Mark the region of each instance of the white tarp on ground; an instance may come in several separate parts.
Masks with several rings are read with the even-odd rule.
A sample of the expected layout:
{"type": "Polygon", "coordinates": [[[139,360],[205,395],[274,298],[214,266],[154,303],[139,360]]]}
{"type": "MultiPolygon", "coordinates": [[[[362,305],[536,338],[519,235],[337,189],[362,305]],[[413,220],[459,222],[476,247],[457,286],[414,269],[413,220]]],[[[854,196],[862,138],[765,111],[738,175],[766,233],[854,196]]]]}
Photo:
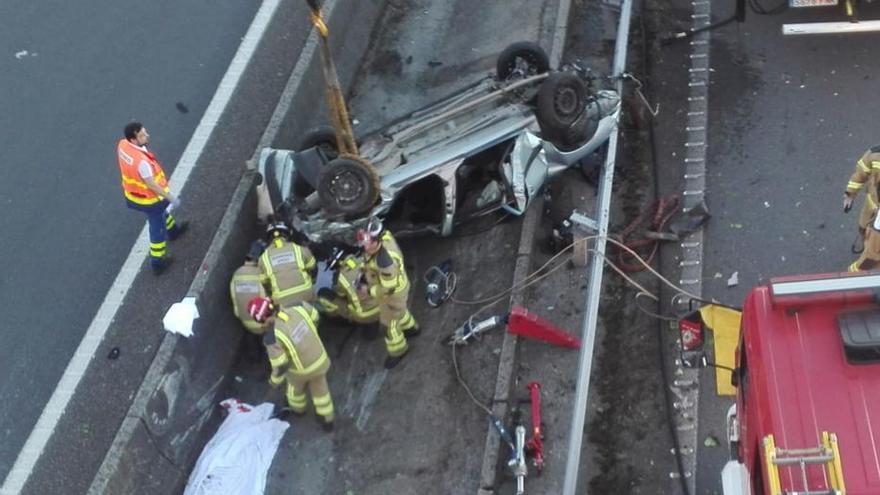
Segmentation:
{"type": "Polygon", "coordinates": [[[275,405],[268,403],[252,406],[233,398],[225,400],[220,404],[230,412],[214,436],[204,448],[189,479],[184,495],[260,495],[264,493],[267,473],[282,437],[290,425],[286,422],[276,419],[270,419],[275,405]]]}

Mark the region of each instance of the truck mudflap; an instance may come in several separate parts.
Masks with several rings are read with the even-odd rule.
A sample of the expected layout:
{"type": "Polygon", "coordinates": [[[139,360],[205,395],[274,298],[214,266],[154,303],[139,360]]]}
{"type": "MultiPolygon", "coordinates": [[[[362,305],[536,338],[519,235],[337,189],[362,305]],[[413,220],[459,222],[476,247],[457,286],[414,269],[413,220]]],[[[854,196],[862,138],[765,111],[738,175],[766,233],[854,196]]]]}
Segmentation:
{"type": "Polygon", "coordinates": [[[722,470],[722,491],[723,495],[751,495],[752,491],[749,485],[749,481],[750,477],[747,469],[744,464],[734,461],[728,461],[722,470]]]}

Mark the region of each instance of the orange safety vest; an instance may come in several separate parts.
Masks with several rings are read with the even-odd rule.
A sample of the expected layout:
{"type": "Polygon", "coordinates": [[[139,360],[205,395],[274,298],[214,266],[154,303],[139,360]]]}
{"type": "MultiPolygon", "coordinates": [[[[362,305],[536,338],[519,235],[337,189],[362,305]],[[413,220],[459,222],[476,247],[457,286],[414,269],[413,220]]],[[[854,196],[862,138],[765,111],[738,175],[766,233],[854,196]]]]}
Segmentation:
{"type": "Polygon", "coordinates": [[[167,179],[161,166],[156,159],[154,154],[139,148],[124,138],[119,141],[117,148],[117,155],[122,181],[122,187],[126,198],[135,203],[143,205],[150,205],[159,202],[161,198],[145,184],[138,171],[138,167],[141,161],[145,161],[150,164],[155,182],[165,191],[169,191],[167,179]]]}

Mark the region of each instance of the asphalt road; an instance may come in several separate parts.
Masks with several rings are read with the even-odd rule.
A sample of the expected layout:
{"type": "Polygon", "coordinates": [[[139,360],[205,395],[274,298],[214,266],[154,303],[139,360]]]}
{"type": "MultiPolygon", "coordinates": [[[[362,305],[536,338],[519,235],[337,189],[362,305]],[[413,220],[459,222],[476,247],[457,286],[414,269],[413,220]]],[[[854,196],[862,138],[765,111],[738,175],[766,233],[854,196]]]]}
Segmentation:
{"type": "Polygon", "coordinates": [[[0,3],[0,109],[0,129],[3,135],[0,160],[7,172],[0,184],[3,212],[0,218],[0,256],[7,261],[0,283],[0,313],[5,314],[0,336],[0,480],[5,477],[143,225],[143,217],[124,208],[113,149],[125,123],[135,119],[144,122],[153,136],[153,147],[169,174],[182,153],[261,2],[257,0],[218,3],[205,0],[142,2],[35,2],[12,0],[0,3]]]}
{"type": "MultiPolygon", "coordinates": [[[[706,226],[703,268],[703,297],[739,306],[749,289],[779,275],[845,271],[855,257],[849,250],[855,235],[859,201],[849,216],[842,212],[842,194],[858,157],[878,140],[872,121],[878,64],[872,53],[880,39],[877,34],[782,37],[781,23],[800,21],[819,22],[833,10],[791,10],[779,16],[759,16],[750,11],[744,24],[734,24],[712,31],[710,61],[712,69],[706,164],[706,201],[713,216],[706,226]],[[728,279],[736,272],[739,285],[728,287],[728,279]]],[[[721,494],[720,470],[728,459],[723,417],[732,400],[715,396],[713,371],[703,370],[701,379],[696,494],[721,494]],[[719,447],[708,447],[703,444],[709,435],[720,440],[719,447]]],[[[672,46],[664,48],[655,76],[663,82],[686,79],[686,50],[672,46]]],[[[680,174],[673,152],[683,155],[683,142],[667,130],[658,156],[670,174],[680,174]]],[[[654,7],[670,25],[689,25],[687,2],[655,2],[654,7]]],[[[684,104],[685,89],[670,82],[668,89],[682,93],[668,98],[663,125],[683,129],[685,120],[674,103],[684,104]]],[[[713,20],[724,19],[733,13],[733,2],[713,3],[713,20]]],[[[863,11],[865,18],[880,18],[877,8],[863,11]]]]}

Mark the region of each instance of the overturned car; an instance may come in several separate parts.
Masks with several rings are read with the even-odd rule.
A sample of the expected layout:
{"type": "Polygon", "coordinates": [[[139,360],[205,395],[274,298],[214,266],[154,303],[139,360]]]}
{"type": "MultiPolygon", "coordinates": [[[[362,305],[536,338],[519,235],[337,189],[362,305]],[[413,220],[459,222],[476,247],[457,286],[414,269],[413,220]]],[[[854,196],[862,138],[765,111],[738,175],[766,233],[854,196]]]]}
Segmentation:
{"type": "Polygon", "coordinates": [[[382,130],[358,140],[359,157],[337,153],[338,132],[326,125],[307,132],[295,150],[262,149],[257,166],[274,211],[313,242],[336,241],[351,242],[354,229],[365,224],[370,216],[382,216],[398,236],[431,233],[443,236],[450,235],[458,223],[499,210],[521,216],[547,180],[565,169],[577,165],[601,149],[615,129],[620,111],[620,96],[613,90],[593,90],[593,80],[588,71],[574,66],[551,72],[546,53],[534,43],[522,42],[511,45],[498,56],[496,74],[397,121],[382,130]]]}

